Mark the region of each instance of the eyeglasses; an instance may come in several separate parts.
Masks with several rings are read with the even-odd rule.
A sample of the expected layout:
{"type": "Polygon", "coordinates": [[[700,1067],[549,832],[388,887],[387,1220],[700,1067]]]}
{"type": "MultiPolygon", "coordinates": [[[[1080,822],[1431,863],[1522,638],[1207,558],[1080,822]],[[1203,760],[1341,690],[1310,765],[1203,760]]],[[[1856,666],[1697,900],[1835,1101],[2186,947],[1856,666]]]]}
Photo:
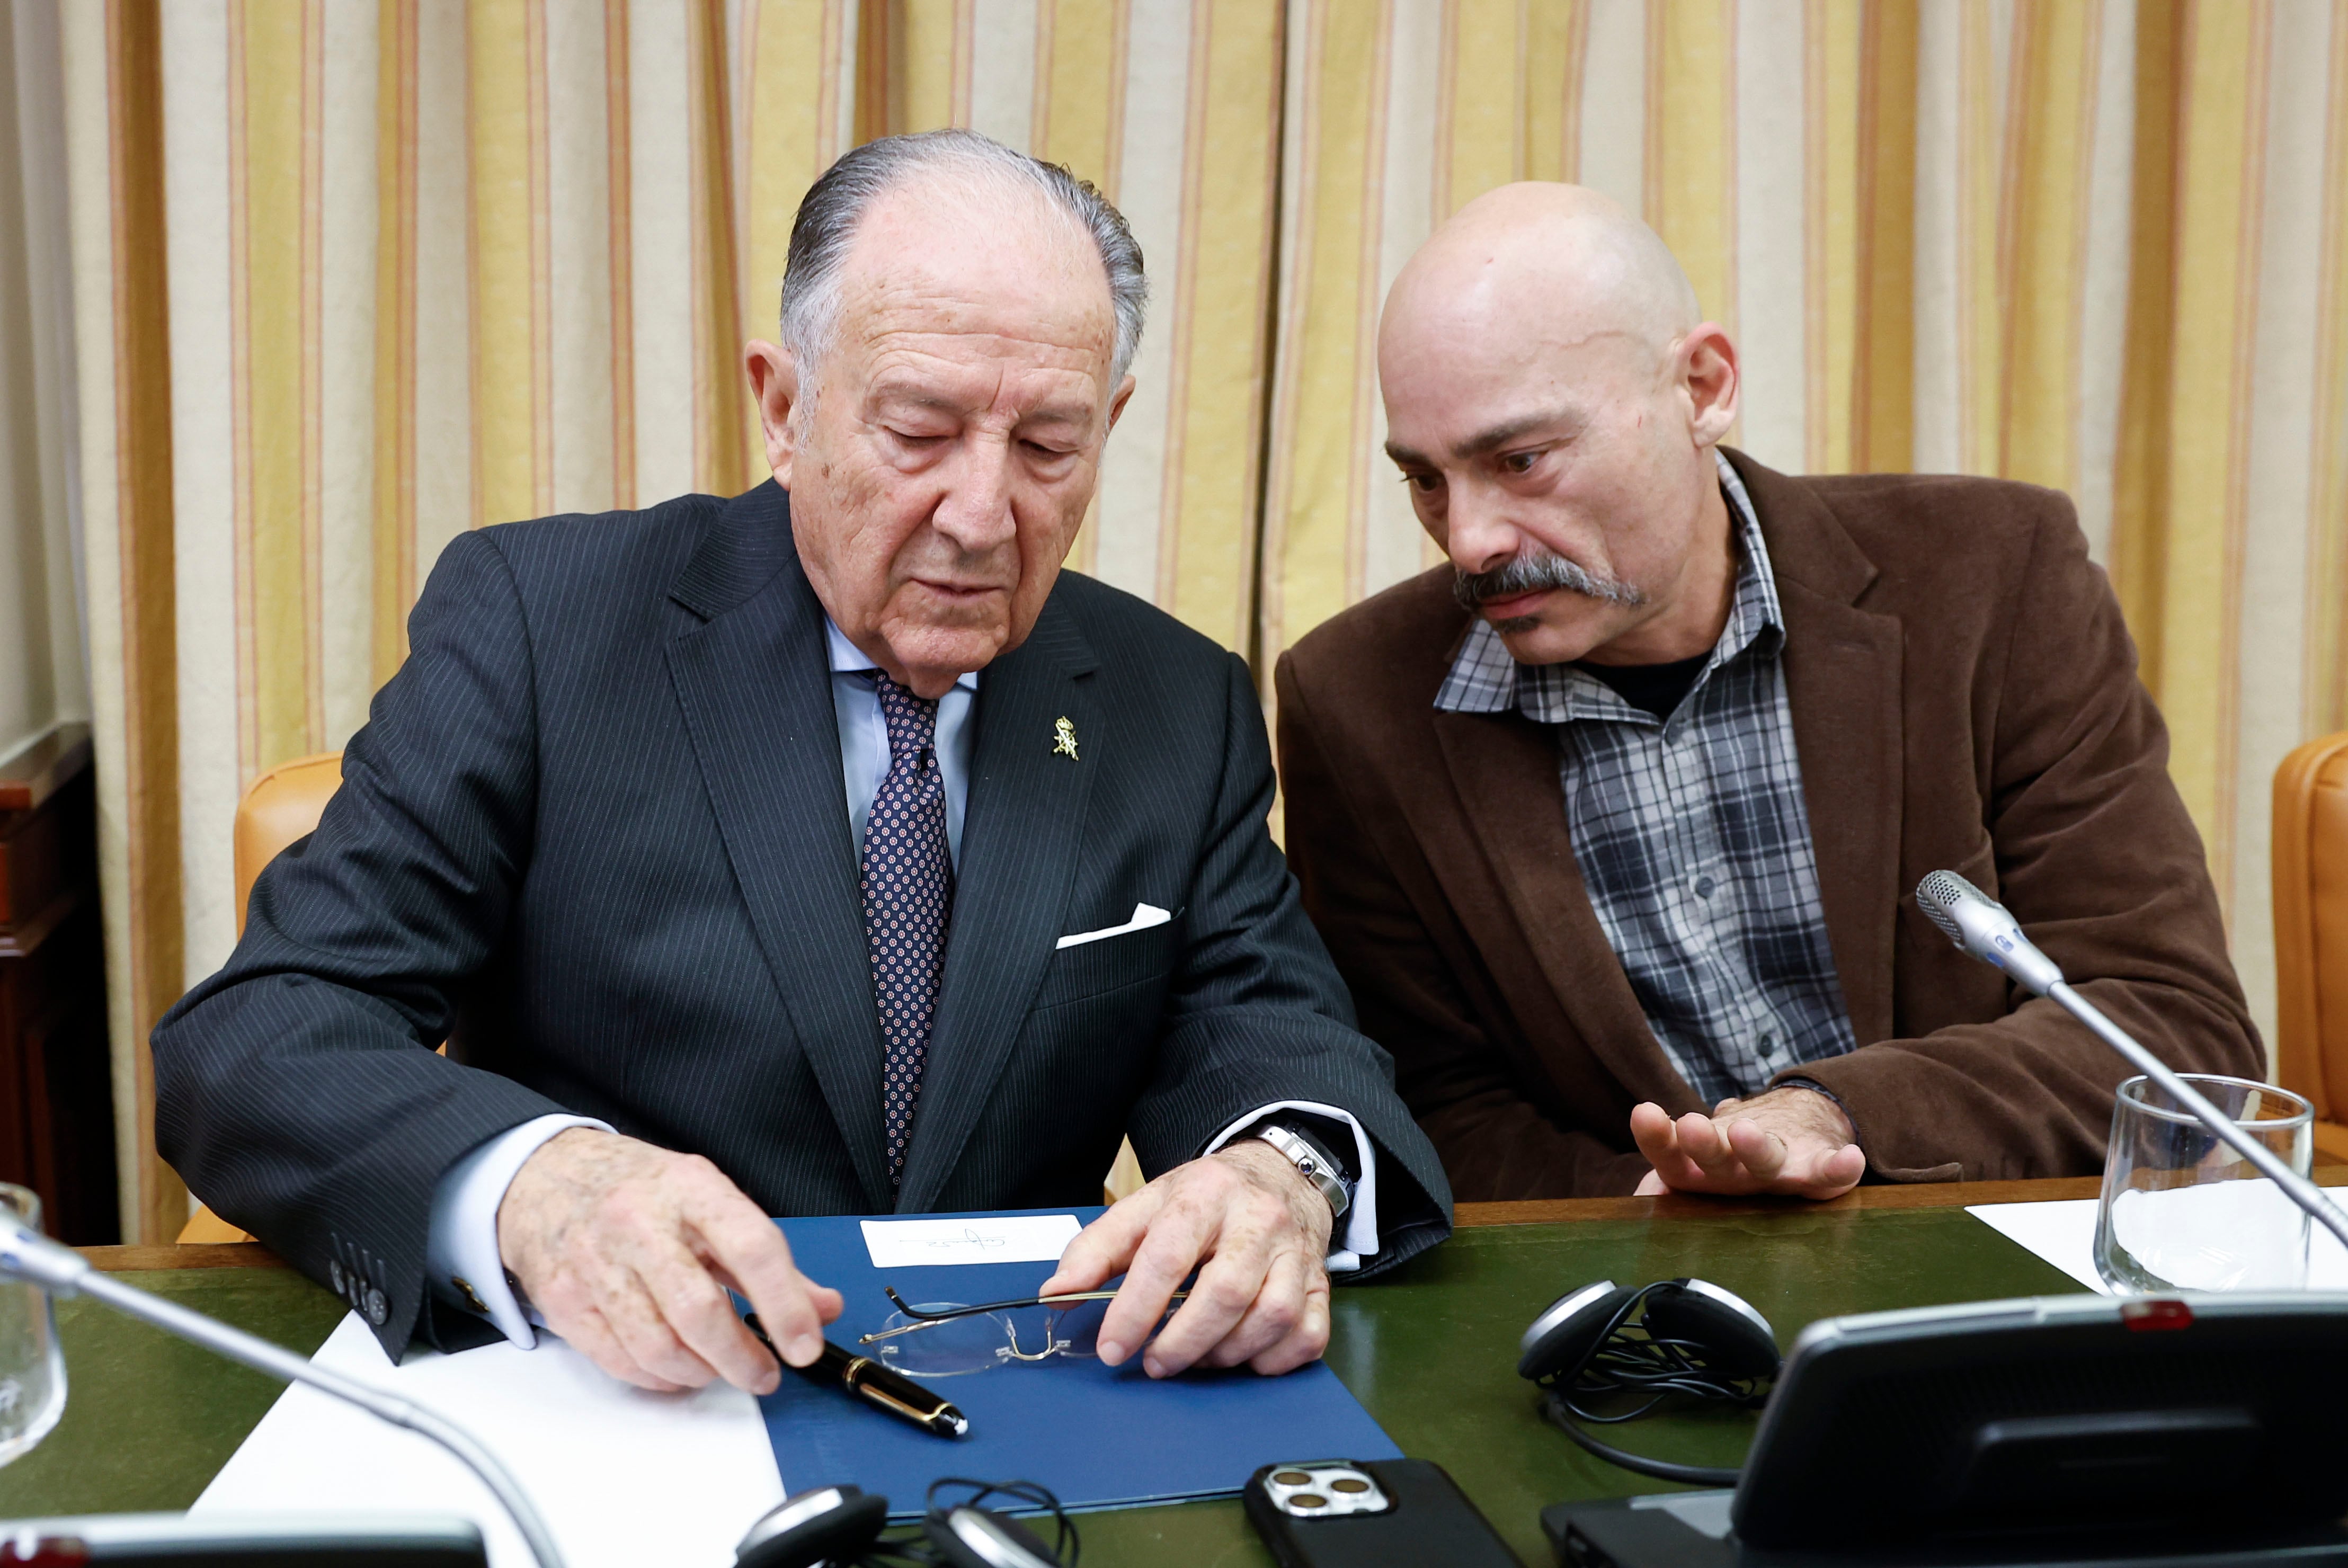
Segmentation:
{"type": "MultiPolygon", "coordinates": [[[[1096,1358],[1099,1328],[1114,1290],[1031,1297],[975,1305],[949,1303],[908,1304],[892,1286],[884,1292],[896,1307],[880,1330],[861,1336],[859,1342],[880,1363],[914,1377],[938,1377],[968,1375],[1011,1362],[1043,1362],[1056,1357],[1096,1358]]],[[[1187,1298],[1187,1292],[1173,1293],[1168,1309],[1187,1298]]]]}

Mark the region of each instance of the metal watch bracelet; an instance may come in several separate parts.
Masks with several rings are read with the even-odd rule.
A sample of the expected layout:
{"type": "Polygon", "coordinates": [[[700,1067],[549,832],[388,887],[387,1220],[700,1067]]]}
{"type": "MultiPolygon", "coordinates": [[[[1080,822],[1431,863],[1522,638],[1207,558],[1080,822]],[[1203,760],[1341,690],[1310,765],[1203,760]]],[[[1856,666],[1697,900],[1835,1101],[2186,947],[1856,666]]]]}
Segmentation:
{"type": "Polygon", "coordinates": [[[1321,1192],[1331,1207],[1333,1220],[1342,1220],[1350,1205],[1350,1197],[1339,1173],[1316,1150],[1288,1129],[1276,1123],[1268,1123],[1255,1130],[1251,1136],[1271,1145],[1321,1192]]]}

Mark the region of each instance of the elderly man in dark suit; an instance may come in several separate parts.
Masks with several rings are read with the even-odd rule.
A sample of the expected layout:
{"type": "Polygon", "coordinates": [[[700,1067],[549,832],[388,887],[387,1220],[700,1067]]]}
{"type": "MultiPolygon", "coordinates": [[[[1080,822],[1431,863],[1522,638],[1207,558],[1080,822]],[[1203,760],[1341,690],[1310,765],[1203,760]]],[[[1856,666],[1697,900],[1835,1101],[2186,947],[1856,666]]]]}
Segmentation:
{"type": "Polygon", "coordinates": [[[1407,264],[1388,298],[1378,350],[1392,455],[1449,564],[1351,608],[1300,642],[1277,672],[1288,846],[1312,912],[1462,1198],[1498,1199],[1663,1190],[1835,1196],[1859,1181],[2052,1176],[2097,1170],[2123,1064],[2077,1023],[1956,952],[1914,905],[1911,889],[1940,867],[1994,891],[2081,990],[2176,1068],[2259,1077],[2262,1068],[2196,833],[2165,770],[2166,739],[2113,596],[2061,495],[2013,483],[1947,478],[1791,479],[1721,447],[1739,406],[1736,353],[1655,234],[1599,194],[1527,183],[1472,201],[1407,264]]]}
{"type": "Polygon", "coordinates": [[[774,1386],[778,1370],[728,1307],[727,1286],[747,1295],[790,1363],[810,1362],[839,1297],[799,1274],[770,1215],[1060,1205],[1091,1201],[1125,1131],[1155,1179],[1074,1241],[1043,1294],[1127,1279],[1099,1333],[1105,1360],[1288,1370],[1326,1344],[1329,1270],[1387,1268],[1447,1233],[1448,1190],[1307,920],[1265,821],[1273,786],[1262,719],[1245,665],[1154,608],[1059,569],[1086,509],[1142,323],[1142,261],[1120,217],[1089,187],[970,132],[877,141],[842,158],[806,198],[792,233],[780,342],[746,350],[776,480],[729,501],[692,495],[644,511],[505,525],[461,538],[441,557],[411,622],[412,657],[379,696],[317,832],[263,872],[235,954],[155,1032],[160,1146],[206,1202],[352,1299],[391,1350],[482,1317],[528,1344],[530,1311],[613,1373],[645,1387],[774,1386]],[[1172,1292],[1196,1268],[1188,1302],[1159,1327],[1172,1292]]]}

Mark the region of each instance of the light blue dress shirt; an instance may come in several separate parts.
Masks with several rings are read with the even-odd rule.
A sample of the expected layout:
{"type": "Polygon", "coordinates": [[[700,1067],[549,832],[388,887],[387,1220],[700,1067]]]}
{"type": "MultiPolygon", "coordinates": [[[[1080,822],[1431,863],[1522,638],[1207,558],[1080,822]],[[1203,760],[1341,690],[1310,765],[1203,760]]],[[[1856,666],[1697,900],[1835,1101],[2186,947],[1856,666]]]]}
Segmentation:
{"type": "MultiPolygon", "coordinates": [[[[854,843],[860,855],[870,807],[890,767],[887,727],[874,684],[879,669],[827,616],[825,625],[845,790],[854,843]]],[[[974,729],[971,722],[980,675],[971,671],[938,699],[933,745],[945,787],[950,854],[958,866],[974,729]]]]}

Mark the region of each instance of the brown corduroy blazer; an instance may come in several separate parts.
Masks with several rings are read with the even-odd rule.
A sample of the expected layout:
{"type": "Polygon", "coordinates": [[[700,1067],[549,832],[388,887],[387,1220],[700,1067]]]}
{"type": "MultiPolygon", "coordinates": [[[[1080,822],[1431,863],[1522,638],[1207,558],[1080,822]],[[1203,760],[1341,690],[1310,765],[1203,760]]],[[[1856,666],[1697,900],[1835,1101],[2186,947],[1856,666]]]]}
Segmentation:
{"type": "MultiPolygon", "coordinates": [[[[2123,1061],[2049,1001],[2024,998],[1995,971],[1958,953],[1915,906],[1914,885],[1933,869],[1951,868],[2003,901],[2082,991],[2173,1067],[2262,1078],[2265,1058],[2235,976],[2199,837],[2166,770],[2167,738],[2110,588],[2060,493],[2004,481],[1907,476],[1789,478],[1730,451],[1760,517],[1786,623],[1786,677],[1830,944],[1859,1049],[1788,1069],[1828,1087],[1849,1113],[1875,1180],[1941,1181],[2075,1175],[2099,1170],[2123,1061]]],[[[1569,842],[1554,738],[1522,716],[1437,712],[1432,703],[1468,627],[1443,566],[1352,607],[1304,637],[1278,665],[1278,730],[1287,850],[1309,909],[1353,990],[1364,1030],[1394,1053],[1400,1088],[1437,1148],[1460,1201],[1623,1193],[1645,1172],[1626,1125],[1633,1104],[1653,1099],[1674,1114],[1705,1109],[1656,1042],[1590,904],[1569,842]]]]}

